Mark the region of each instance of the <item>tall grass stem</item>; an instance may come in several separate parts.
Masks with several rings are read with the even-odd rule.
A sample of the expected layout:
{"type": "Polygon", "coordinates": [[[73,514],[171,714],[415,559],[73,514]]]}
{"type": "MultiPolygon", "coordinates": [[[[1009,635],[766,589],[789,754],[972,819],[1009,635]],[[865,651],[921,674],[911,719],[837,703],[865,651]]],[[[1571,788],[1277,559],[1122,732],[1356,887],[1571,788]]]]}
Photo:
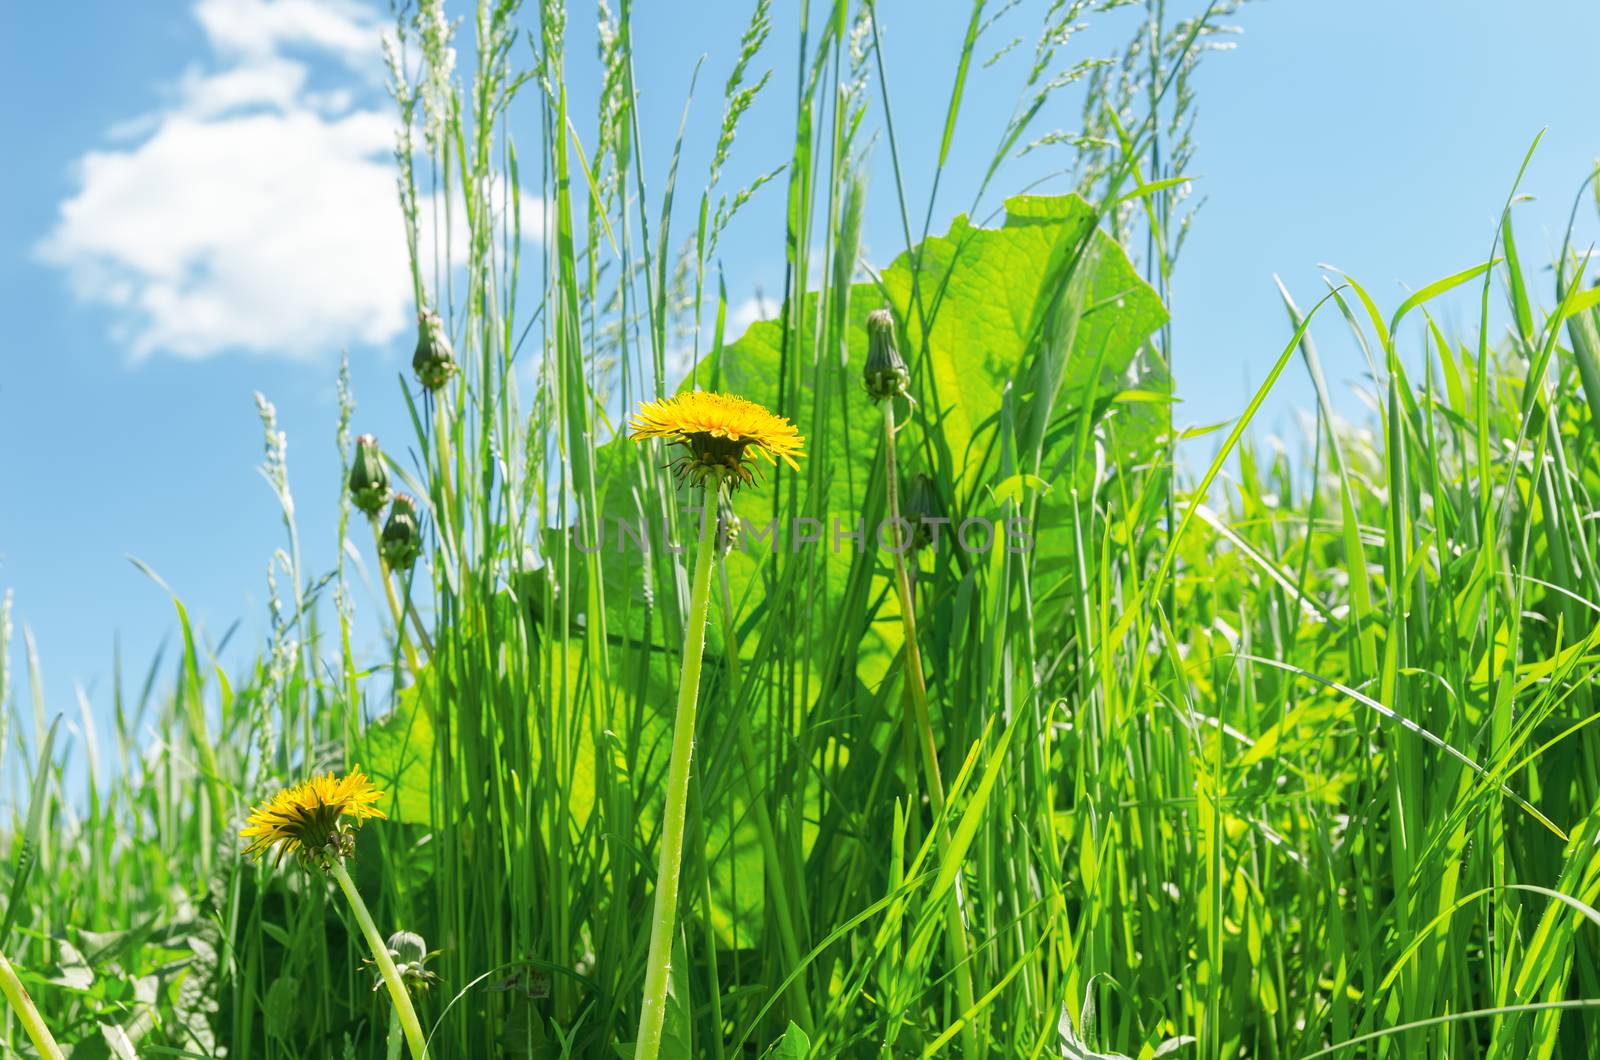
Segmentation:
{"type": "MultiPolygon", "coordinates": [[[[946,801],[939,763],[937,743],[932,730],[923,665],[917,634],[913,595],[905,558],[912,545],[911,538],[898,541],[892,552],[903,628],[906,679],[919,733],[936,841],[941,858],[948,856],[948,839],[941,819],[946,801]]],[[[946,927],[961,1012],[968,1013],[975,1009],[975,994],[972,979],[971,954],[961,906],[961,889],[958,881],[946,900],[946,927]]],[[[882,401],[885,438],[885,469],[889,524],[897,536],[901,531],[896,452],[896,426],[893,397],[882,401]]],[[[969,1020],[960,1027],[964,1056],[981,1056],[976,1030],[969,1020]]]]}
{"type": "Polygon", "coordinates": [[[45,1024],[22,983],[4,954],[0,952],[0,990],[18,1016],[25,1030],[35,1047],[46,1060],[65,1060],[64,1055],[45,1024]]]}

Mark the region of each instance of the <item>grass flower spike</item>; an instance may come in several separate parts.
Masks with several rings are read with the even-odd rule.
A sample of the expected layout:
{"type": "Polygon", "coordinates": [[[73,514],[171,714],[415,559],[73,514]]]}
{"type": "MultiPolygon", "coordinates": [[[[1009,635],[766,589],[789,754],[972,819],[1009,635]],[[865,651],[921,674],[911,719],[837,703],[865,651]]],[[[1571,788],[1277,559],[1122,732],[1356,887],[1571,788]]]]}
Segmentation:
{"type": "Polygon", "coordinates": [[[355,854],[355,836],[351,821],[358,827],[364,820],[387,817],[375,804],[384,796],[356,766],[349,773],[341,778],[332,774],[317,776],[282,791],[252,811],[240,836],[250,840],[243,854],[259,857],[276,848],[275,866],[292,850],[306,869],[316,866],[335,878],[346,897],[393,1002],[394,1012],[415,1060],[426,1058],[426,1041],[406,987],[389,946],[380,934],[344,863],[355,854]]]}
{"type": "Polygon", "coordinates": [[[753,483],[760,467],[751,458],[756,453],[774,465],[779,458],[794,470],[798,467],[795,458],[802,455],[803,439],[790,420],[774,414],[759,404],[738,396],[695,390],[641,405],[630,425],[632,439],[662,438],[685,449],[671,466],[681,479],[700,487],[711,476],[727,477],[731,489],[753,483]]]}
{"type": "Polygon", "coordinates": [[[668,399],[643,403],[631,421],[633,439],[664,438],[686,450],[672,465],[679,478],[694,486],[714,488],[700,506],[700,531],[684,638],[681,673],[664,801],[660,848],[643,997],[634,1060],[656,1060],[661,1048],[681,865],[681,861],[712,563],[717,551],[719,504],[731,490],[755,481],[754,453],[797,469],[795,458],[802,455],[803,439],[791,422],[742,397],[693,390],[668,399]]]}

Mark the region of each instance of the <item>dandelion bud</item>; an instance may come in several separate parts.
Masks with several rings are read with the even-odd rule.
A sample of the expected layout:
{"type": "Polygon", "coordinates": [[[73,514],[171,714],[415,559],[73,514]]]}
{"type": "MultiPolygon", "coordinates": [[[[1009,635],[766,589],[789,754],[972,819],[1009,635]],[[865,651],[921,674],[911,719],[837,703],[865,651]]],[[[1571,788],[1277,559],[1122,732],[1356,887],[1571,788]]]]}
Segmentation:
{"type": "Polygon", "coordinates": [[[391,493],[387,472],[376,438],[368,433],[357,438],[348,484],[352,502],[358,509],[370,516],[375,517],[389,500],[391,493]]]}
{"type": "Polygon", "coordinates": [[[926,474],[918,474],[912,481],[906,502],[904,516],[913,528],[911,548],[920,550],[933,542],[931,527],[936,523],[948,523],[945,510],[934,480],[926,474]]]}
{"type": "Polygon", "coordinates": [[[381,539],[382,558],[394,570],[409,570],[422,550],[422,539],[419,518],[415,500],[408,493],[400,492],[394,495],[388,518],[382,530],[381,539]]]}
{"type": "Polygon", "coordinates": [[[399,963],[420,963],[427,958],[427,950],[425,941],[419,934],[408,931],[399,931],[389,937],[386,944],[393,958],[399,963]]]}
{"type": "Polygon", "coordinates": [[[395,932],[389,939],[389,955],[395,960],[395,968],[407,985],[420,990],[425,990],[439,981],[438,977],[424,967],[430,957],[426,940],[414,932],[395,932]]]}
{"type": "Polygon", "coordinates": [[[435,313],[425,311],[419,314],[419,336],[412,364],[416,377],[427,390],[436,391],[443,387],[457,367],[453,352],[441,318],[435,313]]]}
{"type": "MultiPolygon", "coordinates": [[[[440,977],[425,968],[425,962],[435,955],[428,951],[424,938],[415,932],[400,931],[391,935],[386,942],[386,948],[402,981],[412,989],[425,990],[431,985],[440,981],[440,977]]],[[[384,987],[381,973],[377,973],[374,991],[384,987]]],[[[364,963],[376,965],[369,957],[364,963]]]]}
{"type": "Polygon", "coordinates": [[[909,382],[907,366],[896,348],[894,335],[895,325],[892,311],[886,307],[872,311],[866,319],[870,342],[869,351],[863,375],[866,390],[876,402],[902,395],[906,392],[909,382]]]}

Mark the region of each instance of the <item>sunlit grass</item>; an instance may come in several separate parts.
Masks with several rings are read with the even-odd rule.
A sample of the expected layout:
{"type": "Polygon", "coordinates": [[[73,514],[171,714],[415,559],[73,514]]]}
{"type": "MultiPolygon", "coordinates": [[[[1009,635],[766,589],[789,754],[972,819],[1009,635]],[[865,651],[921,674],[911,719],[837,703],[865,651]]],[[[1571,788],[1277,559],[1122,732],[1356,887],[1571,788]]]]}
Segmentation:
{"type": "MultiPolygon", "coordinates": [[[[1160,4],[1028,8],[1028,78],[1009,118],[963,111],[966,83],[1003,44],[976,3],[950,81],[942,142],[918,147],[942,183],[957,121],[993,124],[996,153],[971,201],[989,207],[1019,150],[1073,142],[1034,123],[1077,91],[1084,105],[1069,196],[1014,197],[986,228],[911,202],[873,7],[814,5],[803,33],[757,1],[725,85],[712,164],[701,179],[641,152],[629,4],[602,13],[599,125],[581,129],[568,93],[563,7],[483,4],[455,37],[436,3],[402,13],[392,52],[400,182],[420,322],[415,374],[385,400],[410,409],[413,437],[363,439],[342,386],[339,567],[305,570],[296,522],[284,441],[263,398],[264,472],[285,513],[267,643],[234,673],[177,602],[178,650],[118,674],[107,744],[86,708],[54,749],[30,638],[14,640],[26,689],[0,669],[0,757],[15,798],[0,946],[68,1056],[396,1057],[404,1037],[433,1057],[630,1057],[647,998],[658,999],[661,1057],[817,1056],[1591,1057],[1600,891],[1600,729],[1591,726],[1600,653],[1600,315],[1583,259],[1564,247],[1552,284],[1518,254],[1510,203],[1481,260],[1392,304],[1349,276],[1295,302],[1273,367],[1235,421],[1199,440],[1180,436],[1171,400],[1216,354],[1176,349],[1164,310],[1188,224],[1193,72],[1229,11],[1178,22],[1160,4]],[[684,346],[689,385],[761,401],[805,436],[805,460],[773,463],[706,522],[659,447],[621,439],[623,412],[676,391],[684,346]],[[236,857],[248,808],[287,783],[358,764],[386,794],[353,859],[330,855],[349,906],[317,874],[278,872],[236,857]],[[715,247],[753,194],[784,197],[786,283],[771,320],[732,336],[715,247]],[[721,183],[772,48],[796,53],[792,155],[741,189],[721,183]],[[1366,353],[1368,423],[1339,420],[1313,337],[1341,329],[1366,353]],[[1303,370],[1315,386],[1304,437],[1268,448],[1252,419],[1283,375],[1303,370]],[[904,242],[896,261],[862,260],[868,179],[890,188],[904,242]],[[381,586],[382,650],[365,649],[351,619],[356,557],[381,586]],[[466,231],[464,261],[423,256],[435,192],[466,231]],[[1091,16],[1132,33],[1128,52],[1099,63],[1066,30],[1091,16]],[[1437,298],[1479,299],[1478,328],[1462,337],[1435,322],[1437,298]],[[407,993],[377,924],[403,935],[417,1020],[389,1002],[407,993]],[[674,916],[659,915],[656,866],[681,841],[674,916]],[[883,519],[940,514],[940,534],[875,534],[883,519]],[[99,755],[100,786],[67,785],[65,761],[99,755]],[[1502,300],[1512,327],[1490,329],[1488,305],[1502,300]],[[994,546],[965,548],[981,518],[994,546]]],[[[0,1042],[21,1054],[32,1030],[6,1013],[0,1042]]]]}

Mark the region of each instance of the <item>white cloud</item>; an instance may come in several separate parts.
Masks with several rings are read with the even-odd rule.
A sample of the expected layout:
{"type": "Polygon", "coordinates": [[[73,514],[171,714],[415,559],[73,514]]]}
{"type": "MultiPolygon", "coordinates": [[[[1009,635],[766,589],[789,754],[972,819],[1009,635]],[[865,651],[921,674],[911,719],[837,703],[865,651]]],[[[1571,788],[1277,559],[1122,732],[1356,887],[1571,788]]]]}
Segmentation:
{"type": "Polygon", "coordinates": [[[374,10],[354,0],[199,0],[193,12],[216,49],[258,59],[272,57],[287,47],[303,46],[334,55],[355,67],[376,63],[381,56],[380,37],[381,25],[374,10]]]}
{"type": "Polygon", "coordinates": [[[743,336],[750,326],[758,321],[775,319],[780,308],[758,291],[755,295],[728,306],[725,328],[725,339],[730,343],[743,336]]]}
{"type": "Polygon", "coordinates": [[[347,0],[198,0],[193,11],[211,45],[213,69],[192,68],[177,80],[169,107],[118,126],[127,142],[88,152],[77,162],[78,190],[61,203],[56,225],[36,249],[42,259],[65,270],[80,299],[112,308],[117,321],[113,331],[138,358],[158,351],[196,359],[231,350],[290,356],[317,356],[351,345],[387,343],[411,326],[411,288],[392,160],[395,117],[375,96],[382,71],[376,10],[347,0]],[[311,91],[313,58],[333,67],[350,87],[311,91]]]}
{"type": "Polygon", "coordinates": [[[215,118],[236,110],[258,105],[282,111],[294,109],[301,104],[308,73],[305,65],[276,56],[264,56],[215,74],[206,74],[194,68],[186,72],[179,85],[180,109],[185,115],[207,119],[215,118]]]}

